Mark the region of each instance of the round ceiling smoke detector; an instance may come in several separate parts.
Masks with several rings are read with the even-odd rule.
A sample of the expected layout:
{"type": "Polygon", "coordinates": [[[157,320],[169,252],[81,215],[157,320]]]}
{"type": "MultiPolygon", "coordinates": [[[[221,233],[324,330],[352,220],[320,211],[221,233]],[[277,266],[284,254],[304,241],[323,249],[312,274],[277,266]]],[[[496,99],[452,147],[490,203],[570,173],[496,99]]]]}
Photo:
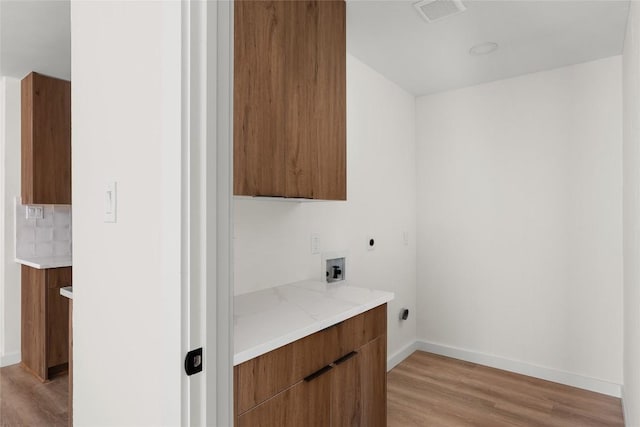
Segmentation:
{"type": "Polygon", "coordinates": [[[481,43],[474,46],[469,50],[469,54],[474,56],[485,55],[492,53],[498,49],[498,44],[493,42],[484,42],[486,43],[481,43]]]}

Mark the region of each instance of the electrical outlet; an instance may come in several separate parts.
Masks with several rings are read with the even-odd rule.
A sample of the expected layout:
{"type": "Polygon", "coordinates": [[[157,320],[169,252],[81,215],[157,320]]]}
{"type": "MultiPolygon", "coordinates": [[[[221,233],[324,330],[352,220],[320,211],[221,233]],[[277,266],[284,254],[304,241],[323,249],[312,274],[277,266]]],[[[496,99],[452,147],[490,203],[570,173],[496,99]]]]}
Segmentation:
{"type": "Polygon", "coordinates": [[[407,231],[403,231],[402,236],[404,245],[407,246],[409,245],[409,232],[407,231]]]}
{"type": "Polygon", "coordinates": [[[27,206],[26,213],[26,219],[43,219],[43,207],[41,206],[27,206]]]}

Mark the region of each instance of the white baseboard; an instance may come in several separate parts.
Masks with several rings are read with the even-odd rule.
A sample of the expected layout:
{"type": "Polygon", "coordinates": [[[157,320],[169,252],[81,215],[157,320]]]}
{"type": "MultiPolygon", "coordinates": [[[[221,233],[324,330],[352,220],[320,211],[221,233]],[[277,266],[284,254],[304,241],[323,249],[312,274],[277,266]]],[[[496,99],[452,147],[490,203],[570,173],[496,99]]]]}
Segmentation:
{"type": "Polygon", "coordinates": [[[0,367],[3,367],[13,365],[18,363],[21,361],[21,357],[20,352],[13,352],[15,353],[11,353],[1,356],[0,357],[0,367]]]}
{"type": "Polygon", "coordinates": [[[559,383],[596,392],[616,397],[621,397],[621,385],[601,380],[572,373],[539,366],[534,365],[519,361],[514,360],[434,343],[418,340],[415,344],[415,349],[450,357],[487,366],[559,383]]]}
{"type": "Polygon", "coordinates": [[[417,342],[415,341],[406,345],[389,357],[387,361],[387,372],[391,370],[414,352],[417,348],[416,346],[417,342]]]}

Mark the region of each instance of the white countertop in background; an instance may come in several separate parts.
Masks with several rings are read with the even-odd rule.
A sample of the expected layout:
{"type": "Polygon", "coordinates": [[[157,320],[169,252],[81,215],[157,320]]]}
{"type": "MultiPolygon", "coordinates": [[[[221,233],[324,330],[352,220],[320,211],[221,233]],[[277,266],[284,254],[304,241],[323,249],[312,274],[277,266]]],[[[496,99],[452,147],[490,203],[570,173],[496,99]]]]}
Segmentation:
{"type": "Polygon", "coordinates": [[[60,288],[60,295],[70,299],[73,299],[73,287],[71,286],[66,286],[68,287],[64,287],[60,288]]]}
{"type": "Polygon", "coordinates": [[[234,366],[340,322],[390,301],[395,297],[393,293],[351,286],[346,283],[336,284],[329,284],[317,281],[307,281],[294,283],[234,297],[234,366]]]}
{"type": "Polygon", "coordinates": [[[19,263],[33,268],[40,269],[67,267],[72,266],[72,258],[69,256],[59,257],[61,256],[56,257],[52,256],[53,257],[44,257],[22,258],[16,258],[15,261],[19,263]]]}

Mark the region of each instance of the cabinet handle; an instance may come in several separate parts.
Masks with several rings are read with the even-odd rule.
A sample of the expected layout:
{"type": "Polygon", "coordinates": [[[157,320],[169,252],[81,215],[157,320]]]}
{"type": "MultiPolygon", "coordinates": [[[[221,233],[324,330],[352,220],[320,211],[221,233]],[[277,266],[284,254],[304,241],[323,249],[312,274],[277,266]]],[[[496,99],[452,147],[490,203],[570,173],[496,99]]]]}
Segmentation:
{"type": "Polygon", "coordinates": [[[334,365],[339,365],[343,363],[352,358],[358,354],[357,351],[353,351],[335,361],[334,360],[334,365]]]}
{"type": "Polygon", "coordinates": [[[304,382],[309,382],[315,379],[324,374],[334,368],[333,367],[332,365],[327,365],[319,370],[304,378],[304,382]]]}
{"type": "Polygon", "coordinates": [[[257,195],[253,195],[250,197],[259,198],[274,198],[286,200],[286,199],[317,200],[313,197],[299,196],[291,196],[273,195],[259,194],[255,194],[257,195]]]}

